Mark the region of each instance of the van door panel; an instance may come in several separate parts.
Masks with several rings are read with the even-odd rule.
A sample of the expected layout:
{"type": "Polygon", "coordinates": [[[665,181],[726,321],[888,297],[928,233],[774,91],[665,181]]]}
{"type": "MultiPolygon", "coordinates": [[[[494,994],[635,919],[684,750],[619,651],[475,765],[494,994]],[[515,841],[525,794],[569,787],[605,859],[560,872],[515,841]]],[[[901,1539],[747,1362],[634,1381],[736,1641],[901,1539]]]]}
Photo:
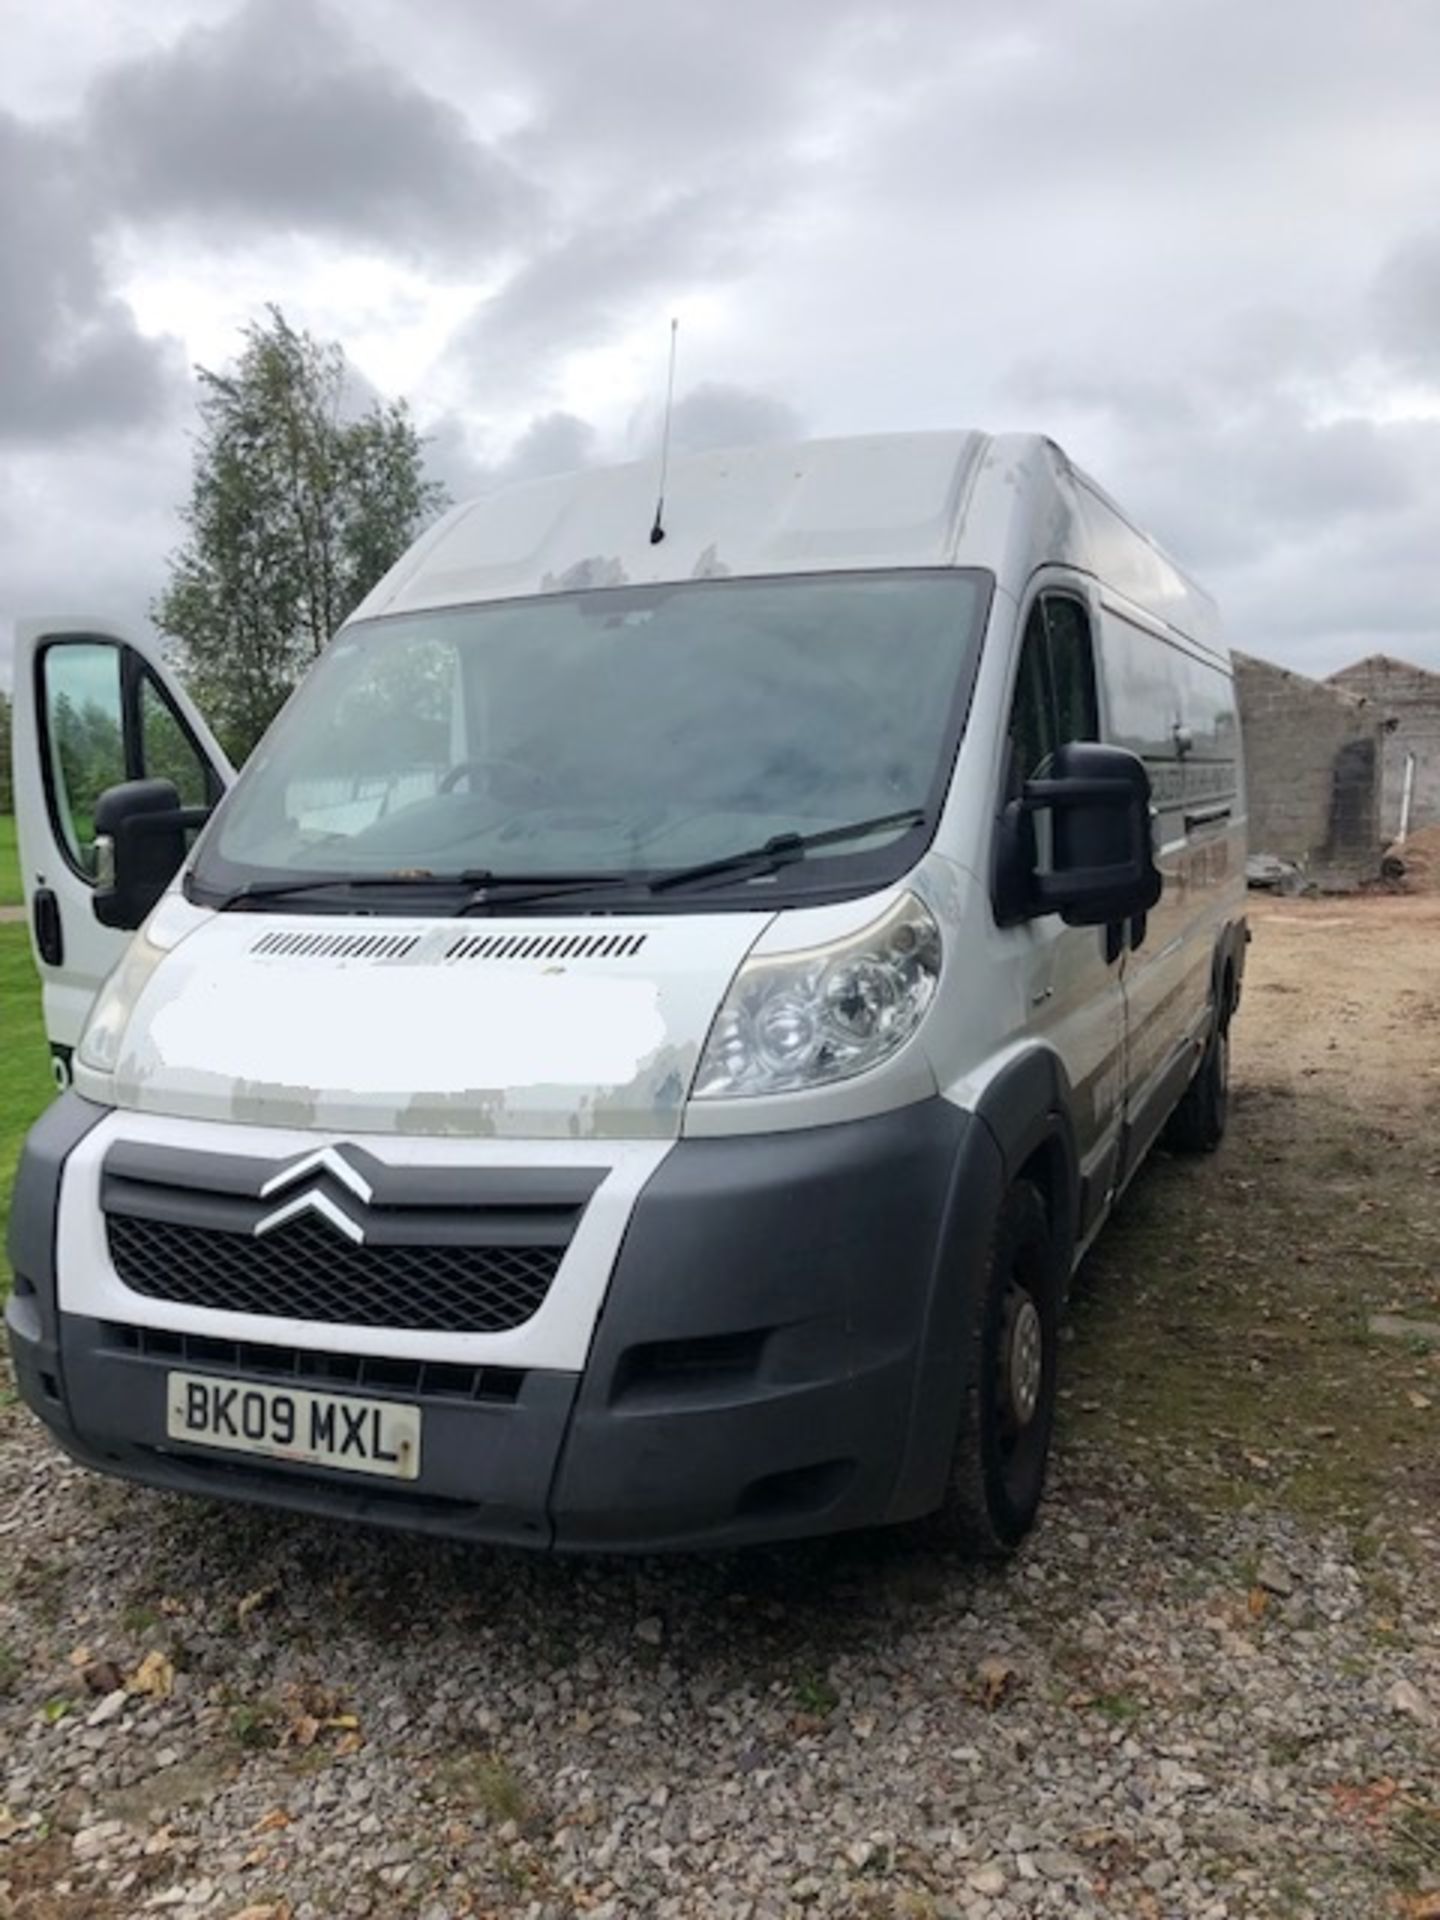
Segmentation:
{"type": "MultiPolygon", "coordinates": [[[[1017,1013],[1024,1038],[1041,1040],[1060,1059],[1071,1087],[1073,1121],[1082,1180],[1081,1245],[1101,1218],[1112,1187],[1123,1102],[1124,1013],[1119,952],[1102,928],[1069,928],[1058,915],[1048,914],[1014,927],[997,929],[997,937],[1019,979],[1021,998],[1017,1013]]],[[[1047,573],[1036,582],[1037,592],[1024,621],[1010,704],[1011,780],[1038,773],[1061,739],[1093,737],[1099,730],[1090,642],[1094,618],[1088,587],[1066,575],[1047,573]]],[[[1042,860],[1045,856],[1044,816],[1036,822],[1042,860]]]]}
{"type": "Polygon", "coordinates": [[[1109,739],[1139,754],[1152,781],[1157,862],[1164,882],[1162,897],[1148,917],[1142,941],[1129,949],[1122,964],[1126,1015],[1125,1111],[1129,1144],[1127,1168],[1145,1151],[1182,1090],[1208,1030],[1214,953],[1238,866],[1241,833],[1238,732],[1232,681],[1222,665],[1185,646],[1109,599],[1102,608],[1099,646],[1109,739]]]}
{"type": "Polygon", "coordinates": [[[1071,1083],[1073,1121],[1082,1180],[1082,1239],[1109,1195],[1115,1158],[1123,1089],[1123,1009],[1119,966],[1106,960],[1104,929],[1067,927],[1052,915],[1032,925],[1047,954],[1044,964],[1031,970],[1032,983],[1044,982],[1038,991],[1032,986],[1029,1023],[1031,1032],[1051,1047],[1064,1064],[1071,1083]]]}
{"type": "Polygon", "coordinates": [[[93,911],[95,873],[93,810],[100,793],[117,782],[149,775],[174,779],[185,805],[205,805],[216,801],[235,776],[227,758],[160,653],[159,645],[96,619],[25,620],[17,623],[13,715],[13,776],[21,873],[33,950],[41,977],[44,1021],[61,1084],[97,988],[122,955],[130,934],[101,926],[93,911]]]}

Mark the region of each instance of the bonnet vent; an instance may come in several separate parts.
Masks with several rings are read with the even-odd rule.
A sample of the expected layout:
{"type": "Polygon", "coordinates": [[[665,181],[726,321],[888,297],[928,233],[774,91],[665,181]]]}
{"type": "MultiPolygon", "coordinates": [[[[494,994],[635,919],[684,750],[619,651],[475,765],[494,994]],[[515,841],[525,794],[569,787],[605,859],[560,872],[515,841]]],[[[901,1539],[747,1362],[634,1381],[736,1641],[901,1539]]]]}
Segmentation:
{"type": "Polygon", "coordinates": [[[254,955],[272,957],[307,958],[338,957],[372,960],[397,959],[409,953],[419,944],[420,936],[416,934],[281,932],[273,931],[262,936],[249,951],[254,955]]]}
{"type": "Polygon", "coordinates": [[[509,934],[490,933],[457,939],[442,956],[448,962],[538,960],[614,960],[631,958],[641,951],[648,937],[645,933],[565,934],[543,933],[509,934]]]}

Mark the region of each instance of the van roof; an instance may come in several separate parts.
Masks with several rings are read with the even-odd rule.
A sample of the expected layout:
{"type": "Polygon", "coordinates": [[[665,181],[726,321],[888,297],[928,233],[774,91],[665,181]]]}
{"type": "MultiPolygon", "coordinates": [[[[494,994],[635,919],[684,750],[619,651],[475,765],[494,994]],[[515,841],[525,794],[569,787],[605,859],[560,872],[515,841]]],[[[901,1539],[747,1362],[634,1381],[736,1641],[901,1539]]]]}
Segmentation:
{"type": "Polygon", "coordinates": [[[1220,646],[1214,603],[1049,440],[1034,434],[991,435],[959,430],[871,435],[749,447],[672,458],[665,490],[665,538],[652,544],[658,474],[654,460],[586,470],[518,484],[454,508],[420,539],[362,603],[354,618],[588,588],[846,570],[983,566],[1016,598],[1037,566],[1059,560],[1099,577],[1108,592],[1196,641],[1220,646]]]}

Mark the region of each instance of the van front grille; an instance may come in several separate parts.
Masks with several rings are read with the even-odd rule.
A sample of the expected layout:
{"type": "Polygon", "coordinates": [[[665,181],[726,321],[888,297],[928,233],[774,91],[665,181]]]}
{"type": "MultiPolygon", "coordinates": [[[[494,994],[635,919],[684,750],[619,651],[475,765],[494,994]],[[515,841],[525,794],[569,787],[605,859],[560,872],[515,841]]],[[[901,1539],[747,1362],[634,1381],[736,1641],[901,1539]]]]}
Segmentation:
{"type": "Polygon", "coordinates": [[[425,1399],[507,1405],[517,1402],[528,1376],[523,1368],[471,1365],[229,1340],[207,1335],[121,1323],[101,1323],[107,1347],[149,1361],[231,1375],[248,1381],[274,1379],[316,1390],[335,1391],[342,1388],[399,1393],[425,1399]]]}
{"type": "Polygon", "coordinates": [[[563,1257],[564,1245],[355,1244],[315,1217],[303,1215],[261,1236],[113,1212],[107,1215],[110,1256],[120,1278],[133,1292],[178,1304],[303,1321],[448,1332],[501,1332],[520,1326],[540,1309],[563,1257]]]}

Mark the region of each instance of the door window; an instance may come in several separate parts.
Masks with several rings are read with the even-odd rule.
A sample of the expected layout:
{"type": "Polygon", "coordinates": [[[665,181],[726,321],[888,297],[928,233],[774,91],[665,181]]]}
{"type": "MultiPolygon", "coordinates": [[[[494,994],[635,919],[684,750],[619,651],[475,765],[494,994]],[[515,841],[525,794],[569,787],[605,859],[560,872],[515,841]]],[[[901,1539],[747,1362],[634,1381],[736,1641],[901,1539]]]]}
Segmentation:
{"type": "Polygon", "coordinates": [[[54,834],[69,865],[83,879],[95,879],[94,822],[96,802],[107,789],[128,780],[152,777],[172,780],[184,808],[207,808],[219,795],[214,772],[152,671],[136,651],[114,640],[54,640],[39,655],[39,691],[43,715],[44,775],[54,834]]]}
{"type": "Polygon", "coordinates": [[[1047,595],[1043,605],[1056,713],[1057,737],[1059,742],[1099,739],[1099,729],[1093,653],[1087,612],[1077,600],[1065,595],[1047,595]]]}
{"type": "MultiPolygon", "coordinates": [[[[1068,741],[1098,738],[1099,732],[1094,666],[1088,616],[1079,600],[1060,594],[1043,596],[1033,604],[1025,625],[1009,728],[1010,751],[1008,801],[1018,800],[1026,780],[1044,776],[1056,747],[1068,741]]],[[[1030,815],[1024,830],[1033,844],[1033,863],[1040,872],[1050,871],[1053,854],[1053,825],[1049,811],[1042,809],[1030,815]]]]}
{"type": "Polygon", "coordinates": [[[121,650],[111,643],[79,641],[54,643],[42,655],[43,700],[48,748],[48,787],[55,829],[70,863],[87,878],[94,878],[94,808],[103,791],[127,778],[121,650]]]}
{"type": "Polygon", "coordinates": [[[139,693],[141,759],[145,777],[170,779],[176,787],[182,808],[204,808],[212,801],[210,769],[151,673],[143,670],[139,693]]]}
{"type": "Polygon", "coordinates": [[[1009,727],[1012,796],[1018,794],[1025,781],[1035,776],[1052,753],[1056,743],[1049,678],[1045,624],[1041,605],[1037,603],[1026,624],[1009,727]]]}

